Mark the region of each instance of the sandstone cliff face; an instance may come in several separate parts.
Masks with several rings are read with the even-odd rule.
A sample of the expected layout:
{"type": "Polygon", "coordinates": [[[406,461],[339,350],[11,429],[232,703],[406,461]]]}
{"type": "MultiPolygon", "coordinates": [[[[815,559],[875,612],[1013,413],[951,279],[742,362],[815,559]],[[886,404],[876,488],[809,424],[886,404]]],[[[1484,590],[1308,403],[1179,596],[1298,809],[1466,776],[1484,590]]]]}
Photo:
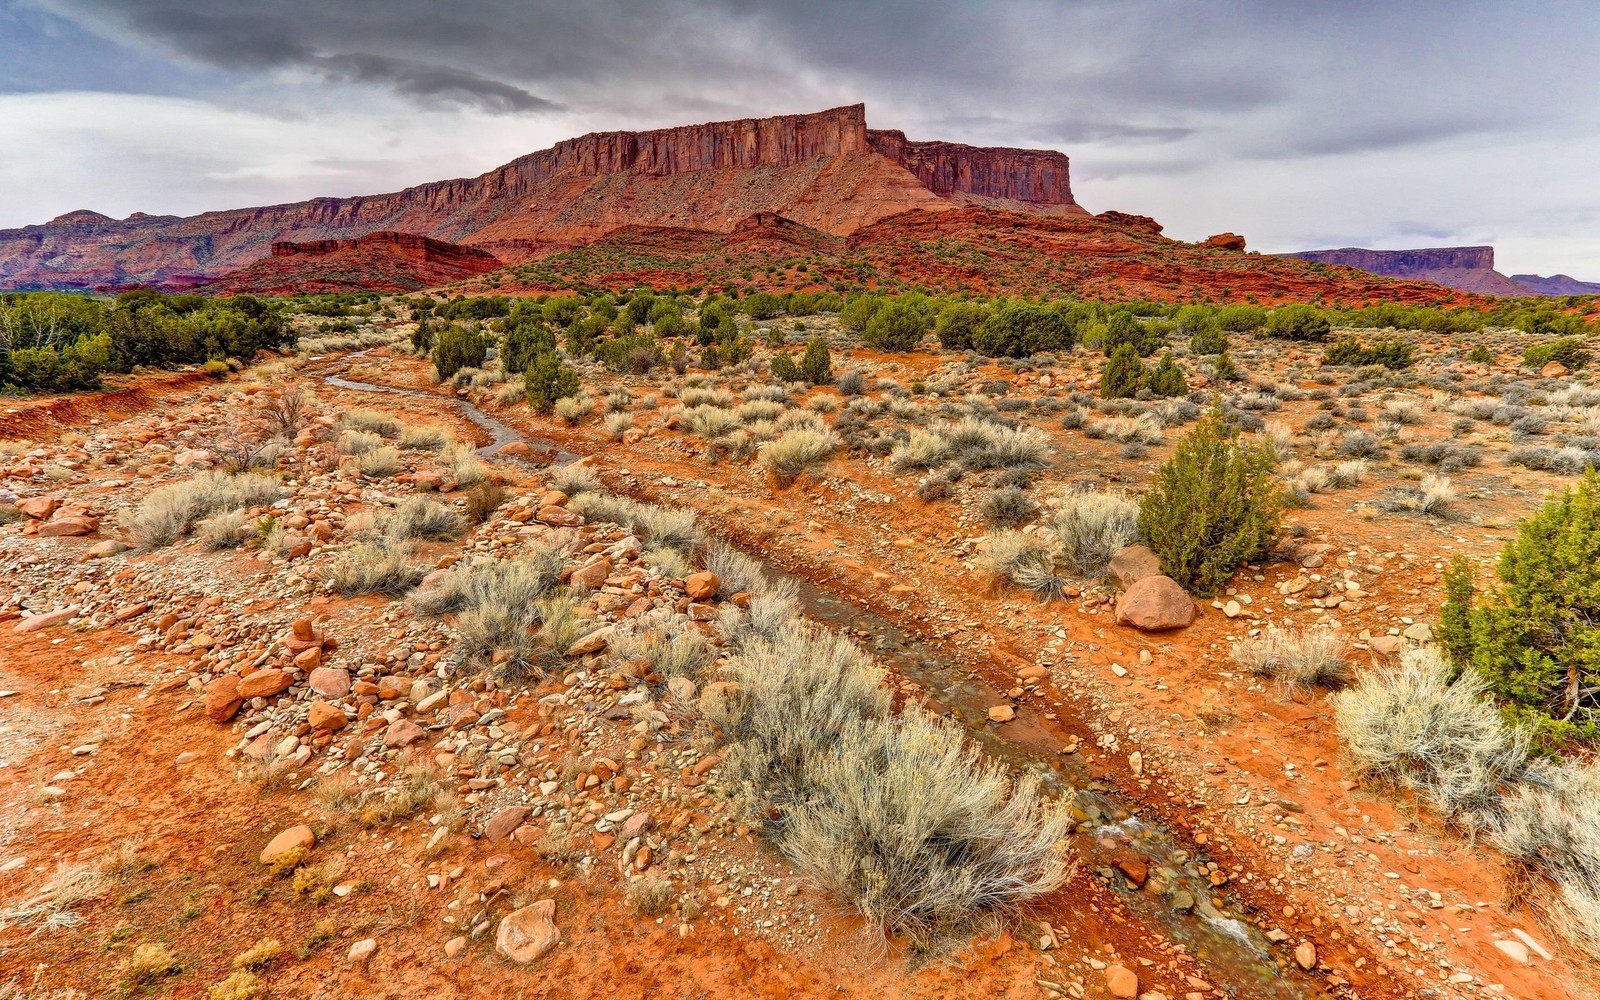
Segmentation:
{"type": "Polygon", "coordinates": [[[1059,209],[1064,213],[1082,214],[1070,191],[1068,156],[1056,151],[1012,148],[982,148],[941,141],[910,141],[899,130],[869,130],[865,135],[872,148],[886,158],[911,172],[924,186],[941,197],[970,196],[977,199],[1059,209]]]}
{"type": "Polygon", "coordinates": [[[971,203],[1051,214],[1082,213],[1072,200],[1066,156],[1051,151],[979,148],[943,142],[910,142],[899,132],[868,132],[862,104],[812,114],[732,121],[650,131],[592,133],[528,155],[477,177],[434,182],[392,193],[207,213],[189,218],[134,216],[118,221],[87,211],[72,212],[47,224],[0,232],[0,287],[90,288],[132,284],[186,284],[213,278],[270,255],[274,243],[352,239],[380,231],[404,232],[482,248],[512,260],[591,242],[605,233],[628,226],[676,227],[728,232],[755,213],[774,213],[838,236],[902,211],[939,211],[971,203]]]}
{"type": "Polygon", "coordinates": [[[1286,255],[1309,261],[1355,267],[1372,273],[1400,277],[1412,276],[1428,271],[1477,269],[1494,270],[1494,252],[1492,246],[1467,246],[1463,247],[1429,248],[1390,251],[1353,248],[1299,252],[1286,255]]]}

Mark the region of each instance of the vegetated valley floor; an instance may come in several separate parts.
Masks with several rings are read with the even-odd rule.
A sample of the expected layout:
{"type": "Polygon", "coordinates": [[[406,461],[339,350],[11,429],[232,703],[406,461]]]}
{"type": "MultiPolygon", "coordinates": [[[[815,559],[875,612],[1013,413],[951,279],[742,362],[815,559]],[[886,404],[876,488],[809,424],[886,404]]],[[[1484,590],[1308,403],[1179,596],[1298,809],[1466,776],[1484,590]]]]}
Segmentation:
{"type": "MultiPolygon", "coordinates": [[[[262,365],[224,383],[153,377],[96,407],[37,400],[5,416],[4,488],[59,503],[34,525],[0,528],[0,691],[0,981],[27,988],[201,996],[228,978],[261,983],[275,996],[1109,996],[1108,966],[1132,970],[1143,993],[1171,998],[1241,996],[1227,959],[1188,948],[1138,919],[1130,895],[1170,891],[1130,847],[1128,864],[1082,868],[1024,924],[930,962],[910,962],[789,868],[718,794],[715,749],[692,739],[693,693],[649,685],[603,655],[580,657],[524,690],[435,677],[453,642],[452,626],[383,597],[336,598],[319,579],[373,517],[443,477],[438,451],[402,448],[398,474],[365,476],[335,452],[330,425],[357,407],[481,442],[421,359],[382,349],[262,365]],[[312,424],[278,464],[290,486],[274,518],[292,536],[288,548],[176,546],[90,558],[122,510],[219,459],[244,417],[294,387],[309,393],[312,424]],[[320,653],[287,672],[288,696],[245,699],[237,720],[211,722],[203,682],[230,669],[274,663],[300,621],[320,653]],[[508,962],[494,947],[498,919],[537,899],[553,899],[561,944],[529,966],[508,962]],[[383,822],[327,792],[338,770],[379,792],[424,782],[427,799],[383,822]],[[304,865],[276,874],[258,858],[276,834],[303,823],[317,836],[304,865]],[[38,529],[80,507],[102,527],[88,536],[55,537],[38,529]],[[324,383],[324,373],[426,392],[423,398],[358,392],[324,383]],[[343,693],[306,690],[317,664],[347,670],[343,693]],[[134,955],[159,942],[173,963],[142,982],[134,955]],[[314,726],[304,712],[311,699],[337,704],[341,722],[314,726]],[[51,627],[17,632],[29,615],[68,608],[51,627]],[[275,939],[281,955],[240,961],[252,947],[275,939]],[[665,899],[650,904],[637,882],[663,880],[665,899]],[[493,821],[530,804],[514,833],[493,821]]],[[[595,398],[625,387],[632,426],[617,439],[591,414],[573,425],[493,402],[494,385],[464,391],[506,424],[588,459],[607,491],[695,513],[704,529],[891,622],[970,674],[1016,718],[989,724],[998,737],[1080,768],[1172,832],[1213,886],[1270,937],[1284,972],[1336,997],[1583,996],[1593,983],[1511,895],[1498,859],[1389,799],[1355,788],[1342,772],[1326,692],[1292,698],[1233,665],[1228,645],[1266,622],[1336,624],[1361,665],[1426,637],[1450,554],[1487,561],[1561,478],[1503,463],[1508,433],[1490,420],[1450,439],[1451,410],[1512,365],[1469,366],[1435,339],[1411,378],[1336,398],[1346,436],[1409,403],[1419,420],[1397,419],[1359,486],[1313,493],[1279,559],[1248,569],[1185,631],[1152,635],[1114,624],[1109,586],[1086,583],[1067,599],[1044,602],[986,580],[973,564],[987,531],[976,509],[992,473],[968,474],[948,500],[926,502],[880,458],[840,456],[786,488],[669,422],[671,376],[584,375],[595,398]],[[1401,460],[1398,445],[1446,440],[1481,451],[1482,463],[1451,474],[1457,495],[1448,519],[1381,511],[1376,501],[1432,470],[1401,460]],[[1420,379],[1459,371],[1462,391],[1438,394],[1420,379]],[[1300,974],[1293,954],[1312,943],[1315,970],[1300,974]]],[[[880,431],[976,393],[1050,436],[1055,454],[1028,492],[1042,499],[1076,482],[1142,489],[1183,428],[1153,426],[1147,452],[1063,426],[1061,401],[1097,383],[1099,358],[1080,351],[1051,370],[1016,371],[944,352],[881,355],[837,350],[834,370],[864,370],[880,431]],[[939,390],[936,398],[902,392],[915,381],[939,390]]],[[[661,615],[683,603],[682,583],[650,572],[618,525],[547,523],[548,475],[535,454],[490,462],[509,492],[501,509],[458,540],[422,542],[414,560],[431,567],[550,540],[581,567],[603,552],[612,570],[579,605],[591,622],[620,620],[638,603],[661,615]]],[[[1339,433],[1306,425],[1323,410],[1310,352],[1240,340],[1234,357],[1254,378],[1280,386],[1264,415],[1304,466],[1338,459],[1339,433]]],[[[896,677],[898,700],[939,702],[912,678],[896,677]]],[[[757,377],[717,379],[735,397],[757,377]]]]}

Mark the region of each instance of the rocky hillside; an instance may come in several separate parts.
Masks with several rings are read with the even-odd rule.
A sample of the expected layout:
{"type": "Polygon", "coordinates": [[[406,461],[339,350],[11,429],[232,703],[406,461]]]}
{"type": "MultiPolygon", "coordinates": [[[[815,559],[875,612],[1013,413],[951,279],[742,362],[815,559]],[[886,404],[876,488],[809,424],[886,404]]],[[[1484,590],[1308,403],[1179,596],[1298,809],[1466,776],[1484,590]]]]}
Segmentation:
{"type": "Polygon", "coordinates": [[[1377,250],[1350,248],[1298,252],[1286,255],[1308,261],[1352,267],[1383,276],[1422,280],[1477,294],[1503,296],[1579,295],[1600,293],[1600,283],[1581,282],[1563,275],[1546,278],[1536,275],[1507,276],[1495,270],[1493,246],[1464,246],[1402,250],[1377,250]]]}
{"type": "Polygon", "coordinates": [[[473,289],[535,292],[577,287],[609,288],[730,286],[746,290],[813,291],[856,282],[882,289],[914,287],[943,292],[1081,297],[1119,301],[1138,299],[1228,301],[1250,298],[1267,304],[1314,299],[1357,305],[1379,300],[1421,304],[1466,304],[1472,298],[1428,281],[1384,278],[1353,268],[1331,269],[1292,259],[1242,252],[1243,238],[1224,233],[1203,245],[1166,238],[1154,219],[1112,211],[1093,217],[1060,217],[971,206],[937,212],[909,211],[875,222],[841,238],[773,216],[751,217],[726,234],[665,227],[621,229],[587,245],[515,264],[467,284],[473,289]]]}
{"type": "Polygon", "coordinates": [[[970,204],[1054,214],[1086,214],[1071,197],[1067,156],[1052,151],[975,148],[958,144],[910,142],[900,133],[867,130],[864,105],[854,105],[813,114],[724,122],[641,132],[595,132],[525,156],[477,177],[433,182],[394,193],[213,212],[186,218],[139,215],[118,221],[87,210],[69,213],[43,224],[0,232],[0,288],[92,288],[141,284],[175,286],[202,283],[270,256],[273,243],[353,239],[380,231],[398,231],[471,246],[506,259],[526,259],[588,242],[625,226],[675,227],[726,232],[755,213],[771,212],[831,234],[844,234],[912,208],[934,211],[970,204]]]}
{"type": "Polygon", "coordinates": [[[412,234],[383,231],[350,240],[329,240],[299,243],[283,241],[272,244],[271,255],[206,285],[206,290],[226,294],[245,292],[261,294],[334,293],[362,290],[398,292],[414,291],[466,279],[501,267],[501,259],[484,251],[412,234]]]}

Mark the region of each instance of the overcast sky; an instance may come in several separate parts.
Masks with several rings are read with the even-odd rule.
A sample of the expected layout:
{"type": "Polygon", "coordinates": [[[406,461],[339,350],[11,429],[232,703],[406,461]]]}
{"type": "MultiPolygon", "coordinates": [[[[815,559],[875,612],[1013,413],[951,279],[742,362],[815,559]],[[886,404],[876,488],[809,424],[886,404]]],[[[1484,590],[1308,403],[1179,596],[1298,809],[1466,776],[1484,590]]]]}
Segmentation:
{"type": "Polygon", "coordinates": [[[70,209],[181,214],[330,195],[373,193],[480,171],[581,132],[801,112],[864,100],[871,127],[904,129],[911,138],[1057,148],[1071,155],[1074,193],[1086,207],[1152,214],[1180,239],[1236,230],[1258,250],[1494,243],[1501,271],[1600,275],[1600,2],[1234,2],[988,0],[984,2],[657,0],[0,0],[0,228],[41,222],[70,209]]]}

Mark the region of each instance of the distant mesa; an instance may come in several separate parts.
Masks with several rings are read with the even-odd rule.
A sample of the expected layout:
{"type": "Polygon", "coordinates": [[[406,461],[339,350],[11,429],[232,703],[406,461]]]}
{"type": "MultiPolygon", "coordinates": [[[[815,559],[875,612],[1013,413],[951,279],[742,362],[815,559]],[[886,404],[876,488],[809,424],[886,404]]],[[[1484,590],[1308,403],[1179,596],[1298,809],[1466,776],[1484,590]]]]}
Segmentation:
{"type": "Polygon", "coordinates": [[[1507,276],[1495,270],[1493,246],[1462,246],[1400,250],[1378,250],[1350,248],[1298,252],[1284,255],[1308,261],[1352,267],[1382,276],[1430,281],[1450,288],[1483,295],[1520,297],[1595,294],[1600,292],[1600,283],[1582,282],[1563,275],[1546,278],[1536,275],[1507,276]]]}
{"type": "Polygon", "coordinates": [[[1512,280],[1533,290],[1537,294],[1551,296],[1590,295],[1600,294],[1600,282],[1581,281],[1564,274],[1545,276],[1533,274],[1513,274],[1512,280]]]}
{"type": "Polygon", "coordinates": [[[72,212],[44,224],[0,231],[0,288],[93,288],[217,278],[271,256],[274,243],[354,239],[378,232],[403,232],[479,249],[514,263],[585,244],[624,227],[643,226],[727,232],[763,212],[839,237],[903,211],[979,206],[1046,215],[1087,216],[1071,195],[1068,156],[1049,150],[974,147],[957,143],[909,141],[901,131],[867,129],[864,107],[859,104],[816,113],[713,123],[639,132],[598,132],[561,142],[473,178],[433,182],[393,193],[213,212],[186,218],[135,215],[120,221],[88,211],[72,212]]]}
{"type": "Polygon", "coordinates": [[[83,209],[42,224],[0,231],[0,288],[117,289],[143,286],[229,294],[367,290],[408,291],[445,285],[535,291],[579,284],[623,288],[639,284],[690,286],[762,283],[790,289],[826,288],[861,280],[863,265],[880,279],[955,292],[1122,298],[1252,297],[1265,303],[1312,298],[1456,303],[1467,298],[1435,284],[1436,271],[1421,269],[1418,280],[1393,280],[1346,268],[1336,272],[1283,258],[1217,252],[1245,246],[1237,234],[1221,233],[1200,245],[1169,239],[1151,217],[1118,211],[1090,215],[1072,195],[1069,159],[1063,152],[913,140],[898,130],[869,129],[863,104],[812,113],[639,131],[597,132],[563,141],[473,178],[438,181],[386,194],[307,201],[178,217],[135,214],[119,220],[83,209]]]}

